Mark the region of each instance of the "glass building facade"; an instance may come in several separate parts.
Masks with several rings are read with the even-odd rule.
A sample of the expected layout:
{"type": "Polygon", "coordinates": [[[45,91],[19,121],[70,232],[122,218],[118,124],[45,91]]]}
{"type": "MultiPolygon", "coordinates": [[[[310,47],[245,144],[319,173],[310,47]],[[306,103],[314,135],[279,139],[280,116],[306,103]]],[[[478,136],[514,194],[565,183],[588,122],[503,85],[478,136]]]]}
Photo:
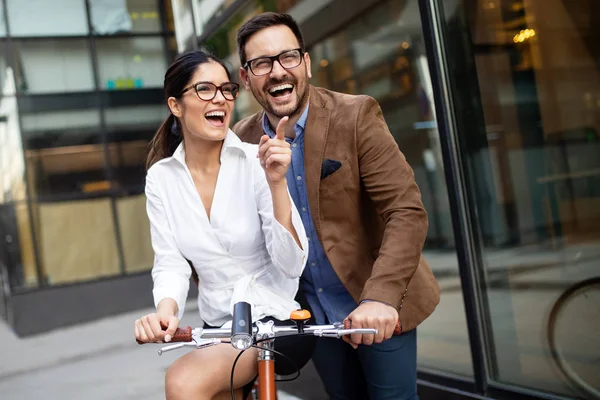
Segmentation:
{"type": "MultiPolygon", "coordinates": [[[[153,261],[143,192],[145,147],[167,112],[162,96],[162,76],[176,52],[204,46],[227,61],[236,77],[240,65],[235,44],[236,29],[250,17],[264,11],[290,12],[300,24],[312,62],[312,84],[347,93],[369,94],[379,101],[392,134],[413,168],[429,217],[430,227],[424,252],[442,288],[441,302],[433,315],[417,329],[421,398],[600,399],[600,125],[600,2],[585,0],[60,0],[61,7],[48,0],[4,0],[0,9],[0,311],[22,335],[152,304],[149,273],[153,261]]],[[[250,93],[243,89],[235,105],[235,121],[261,109],[250,93]]]]}
{"type": "MultiPolygon", "coordinates": [[[[371,95],[379,101],[392,134],[413,168],[429,215],[430,227],[424,252],[442,288],[441,302],[433,315],[418,329],[418,358],[422,390],[447,387],[429,398],[479,397],[500,398],[600,398],[600,215],[600,3],[587,0],[318,0],[262,1],[193,0],[179,2],[180,22],[186,27],[176,34],[183,47],[204,46],[229,62],[235,74],[240,66],[234,37],[243,21],[263,11],[289,12],[301,25],[312,62],[312,84],[347,93],[371,95]],[[589,283],[564,301],[558,301],[562,294],[584,281],[589,283]]],[[[235,104],[237,120],[261,109],[249,92],[243,90],[235,104]]]]}
{"type": "MultiPolygon", "coordinates": [[[[41,303],[60,308],[61,304],[51,299],[33,298],[42,294],[53,297],[64,289],[87,283],[145,273],[151,268],[153,256],[149,238],[149,227],[145,211],[144,185],[146,148],[159,124],[167,115],[162,92],[163,78],[166,68],[177,52],[171,2],[155,0],[35,0],[31,1],[5,0],[0,2],[0,208],[0,266],[2,281],[0,312],[16,326],[17,333],[29,333],[54,327],[52,322],[45,328],[36,325],[30,308],[40,308],[41,303]],[[21,301],[30,298],[31,307],[21,301]]],[[[102,310],[99,298],[93,301],[93,309],[102,310]]]]}

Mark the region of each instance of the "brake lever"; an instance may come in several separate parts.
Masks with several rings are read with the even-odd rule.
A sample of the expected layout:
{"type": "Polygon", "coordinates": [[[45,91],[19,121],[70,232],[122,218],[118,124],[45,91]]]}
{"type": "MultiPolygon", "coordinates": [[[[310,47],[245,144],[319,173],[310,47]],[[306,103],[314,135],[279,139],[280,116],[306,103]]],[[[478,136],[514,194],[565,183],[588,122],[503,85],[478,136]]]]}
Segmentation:
{"type": "Polygon", "coordinates": [[[314,335],[320,337],[327,337],[340,338],[343,336],[350,334],[377,334],[379,330],[368,328],[356,328],[354,329],[328,329],[318,330],[314,331],[314,335]]]}
{"type": "Polygon", "coordinates": [[[223,343],[221,339],[214,338],[212,339],[194,339],[190,342],[181,342],[165,346],[158,350],[158,354],[161,355],[166,352],[178,349],[184,347],[193,347],[197,349],[201,349],[223,343]]]}

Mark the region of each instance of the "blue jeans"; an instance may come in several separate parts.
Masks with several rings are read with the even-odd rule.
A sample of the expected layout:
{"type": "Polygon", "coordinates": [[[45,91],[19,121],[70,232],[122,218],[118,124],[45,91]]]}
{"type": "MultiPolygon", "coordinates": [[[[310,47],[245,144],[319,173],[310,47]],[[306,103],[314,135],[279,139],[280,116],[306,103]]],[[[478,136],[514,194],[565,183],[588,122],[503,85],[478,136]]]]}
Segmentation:
{"type": "Polygon", "coordinates": [[[391,338],[380,344],[374,344],[370,346],[361,345],[355,350],[348,344],[341,339],[319,338],[313,356],[313,362],[331,400],[418,400],[416,380],[416,364],[417,360],[416,343],[416,329],[391,338]]]}

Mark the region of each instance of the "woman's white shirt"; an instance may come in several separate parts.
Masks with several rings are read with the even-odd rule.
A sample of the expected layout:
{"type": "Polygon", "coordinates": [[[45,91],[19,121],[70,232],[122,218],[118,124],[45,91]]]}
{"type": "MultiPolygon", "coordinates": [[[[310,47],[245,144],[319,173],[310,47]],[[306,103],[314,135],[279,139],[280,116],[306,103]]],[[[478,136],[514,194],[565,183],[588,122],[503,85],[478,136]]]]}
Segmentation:
{"type": "Polygon", "coordinates": [[[224,141],[220,157],[221,162],[209,219],[186,163],[184,147],[181,143],[172,156],[159,161],[149,169],[146,179],[147,212],[150,222],[152,244],[155,255],[152,273],[154,284],[153,294],[155,305],[165,298],[174,298],[180,311],[178,317],[182,317],[188,292],[191,273],[189,260],[199,276],[198,305],[202,319],[210,325],[219,326],[230,320],[234,302],[246,301],[252,305],[253,321],[268,316],[284,320],[289,318],[290,312],[300,306],[294,301],[299,283],[299,278],[305,266],[308,252],[308,243],[302,221],[291,199],[292,222],[302,246],[297,245],[292,235],[274,218],[271,194],[264,172],[257,157],[258,146],[242,142],[230,129],[224,141]]]}

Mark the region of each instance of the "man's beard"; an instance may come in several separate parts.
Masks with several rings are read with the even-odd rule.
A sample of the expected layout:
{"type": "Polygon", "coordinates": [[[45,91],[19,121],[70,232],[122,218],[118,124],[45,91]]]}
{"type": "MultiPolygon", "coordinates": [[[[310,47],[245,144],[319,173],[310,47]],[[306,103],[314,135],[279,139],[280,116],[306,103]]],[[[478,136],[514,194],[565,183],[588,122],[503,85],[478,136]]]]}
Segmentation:
{"type": "Polygon", "coordinates": [[[298,113],[299,109],[305,105],[308,94],[308,85],[305,83],[303,88],[299,88],[297,80],[286,79],[279,81],[270,81],[264,85],[262,90],[258,90],[253,87],[252,91],[255,98],[267,113],[273,115],[278,118],[282,118],[286,116],[291,117],[298,113]],[[283,110],[282,107],[274,107],[270,101],[269,97],[271,97],[266,88],[284,83],[289,83],[293,85],[296,93],[295,98],[296,102],[295,106],[289,104],[288,107],[293,106],[293,109],[289,110],[283,110]]]}

